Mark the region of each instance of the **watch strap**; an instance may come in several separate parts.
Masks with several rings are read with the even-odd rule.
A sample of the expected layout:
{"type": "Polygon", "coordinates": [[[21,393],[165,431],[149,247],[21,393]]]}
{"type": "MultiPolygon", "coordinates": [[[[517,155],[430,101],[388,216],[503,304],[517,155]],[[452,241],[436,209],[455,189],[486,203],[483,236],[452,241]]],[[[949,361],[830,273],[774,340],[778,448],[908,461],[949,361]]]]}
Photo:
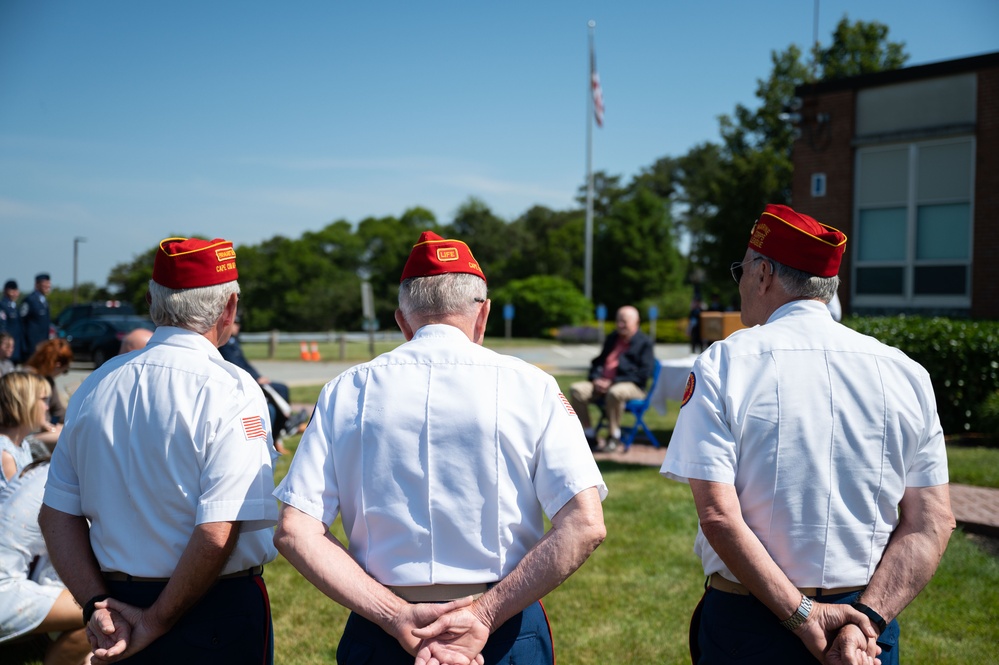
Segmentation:
{"type": "Polygon", "coordinates": [[[852,602],[852,607],[858,611],[866,615],[874,624],[878,628],[879,637],[887,628],[887,621],[878,613],[870,607],[860,602],[852,602]]]}
{"type": "Polygon", "coordinates": [[[806,596],[802,595],[802,598],[798,608],[788,619],[781,621],[781,625],[785,628],[793,631],[804,623],[810,614],[813,606],[813,601],[806,596]]]}

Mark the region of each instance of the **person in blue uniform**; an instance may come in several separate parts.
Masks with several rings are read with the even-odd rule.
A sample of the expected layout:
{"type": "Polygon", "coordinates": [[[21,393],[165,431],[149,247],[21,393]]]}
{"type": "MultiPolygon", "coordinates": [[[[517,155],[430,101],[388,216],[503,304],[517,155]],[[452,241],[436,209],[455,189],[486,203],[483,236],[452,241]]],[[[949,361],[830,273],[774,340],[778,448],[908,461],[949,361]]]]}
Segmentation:
{"type": "Polygon", "coordinates": [[[23,344],[22,355],[25,359],[35,352],[36,345],[50,338],[50,309],[47,297],[51,290],[51,283],[49,274],[41,273],[35,276],[35,290],[25,298],[20,307],[20,316],[23,328],[23,344]]]}
{"type": "Polygon", "coordinates": [[[8,334],[14,339],[14,348],[9,359],[15,364],[21,363],[27,357],[23,354],[24,340],[23,328],[17,301],[20,293],[17,282],[9,279],[4,285],[3,295],[0,299],[0,331],[8,334]]]}

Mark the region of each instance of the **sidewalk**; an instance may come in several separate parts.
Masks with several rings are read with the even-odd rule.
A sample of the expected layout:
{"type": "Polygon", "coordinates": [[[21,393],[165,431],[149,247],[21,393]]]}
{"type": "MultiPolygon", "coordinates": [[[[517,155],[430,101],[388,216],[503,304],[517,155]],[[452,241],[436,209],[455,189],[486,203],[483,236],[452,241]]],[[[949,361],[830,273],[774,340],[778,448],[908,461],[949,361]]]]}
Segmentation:
{"type": "MultiPolygon", "coordinates": [[[[951,483],[950,488],[952,508],[957,522],[965,531],[999,538],[999,489],[978,487],[951,483]]],[[[665,448],[658,449],[646,444],[635,444],[626,452],[622,450],[606,453],[594,453],[594,458],[600,461],[610,461],[622,464],[631,464],[653,466],[657,468],[661,466],[665,455],[665,448]]]]}

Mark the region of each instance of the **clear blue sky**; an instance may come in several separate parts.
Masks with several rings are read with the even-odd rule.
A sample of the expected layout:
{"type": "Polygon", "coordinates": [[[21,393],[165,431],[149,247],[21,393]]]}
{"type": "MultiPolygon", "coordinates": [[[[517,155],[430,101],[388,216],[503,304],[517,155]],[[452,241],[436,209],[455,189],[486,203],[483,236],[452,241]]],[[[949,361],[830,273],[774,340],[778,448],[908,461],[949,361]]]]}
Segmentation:
{"type": "MultiPolygon", "coordinates": [[[[103,284],[112,266],[130,260],[168,235],[222,236],[239,244],[254,244],[278,234],[294,238],[336,220],[399,214],[421,204],[446,223],[469,196],[481,197],[497,214],[510,221],[535,204],[567,209],[585,178],[586,101],[588,92],[587,20],[596,20],[597,61],[606,99],[605,127],[594,132],[594,167],[628,179],[660,157],[681,155],[697,143],[718,140],[718,116],[732,112],[737,102],[754,107],[756,80],[770,74],[770,52],[813,40],[813,0],[594,1],[576,0],[317,2],[192,2],[0,0],[0,279],[14,278],[29,292],[35,272],[49,271],[56,286],[72,287],[73,237],[87,238],[79,247],[79,281],[103,284]]],[[[999,50],[999,3],[995,0],[820,0],[818,36],[826,44],[840,17],[886,23],[892,40],[905,42],[912,66],[999,50]]]]}

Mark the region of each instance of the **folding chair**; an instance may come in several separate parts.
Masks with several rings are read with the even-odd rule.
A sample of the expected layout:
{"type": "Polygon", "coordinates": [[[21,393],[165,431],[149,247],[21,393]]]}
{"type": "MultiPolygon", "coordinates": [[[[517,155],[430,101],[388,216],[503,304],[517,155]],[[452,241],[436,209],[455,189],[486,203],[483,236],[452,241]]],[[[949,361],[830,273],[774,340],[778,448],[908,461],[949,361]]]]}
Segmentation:
{"type": "MultiPolygon", "coordinates": [[[[659,448],[660,444],[654,435],[644,422],[644,415],[651,406],[651,397],[654,393],[660,375],[661,367],[660,361],[656,360],[654,366],[651,384],[648,389],[644,399],[629,400],[625,403],[624,412],[633,414],[635,418],[634,426],[628,427],[622,426],[622,444],[627,451],[640,431],[644,432],[655,448],[659,448]]],[[[598,403],[601,413],[600,419],[594,431],[599,432],[606,422],[605,402],[602,400],[598,403]]]]}

